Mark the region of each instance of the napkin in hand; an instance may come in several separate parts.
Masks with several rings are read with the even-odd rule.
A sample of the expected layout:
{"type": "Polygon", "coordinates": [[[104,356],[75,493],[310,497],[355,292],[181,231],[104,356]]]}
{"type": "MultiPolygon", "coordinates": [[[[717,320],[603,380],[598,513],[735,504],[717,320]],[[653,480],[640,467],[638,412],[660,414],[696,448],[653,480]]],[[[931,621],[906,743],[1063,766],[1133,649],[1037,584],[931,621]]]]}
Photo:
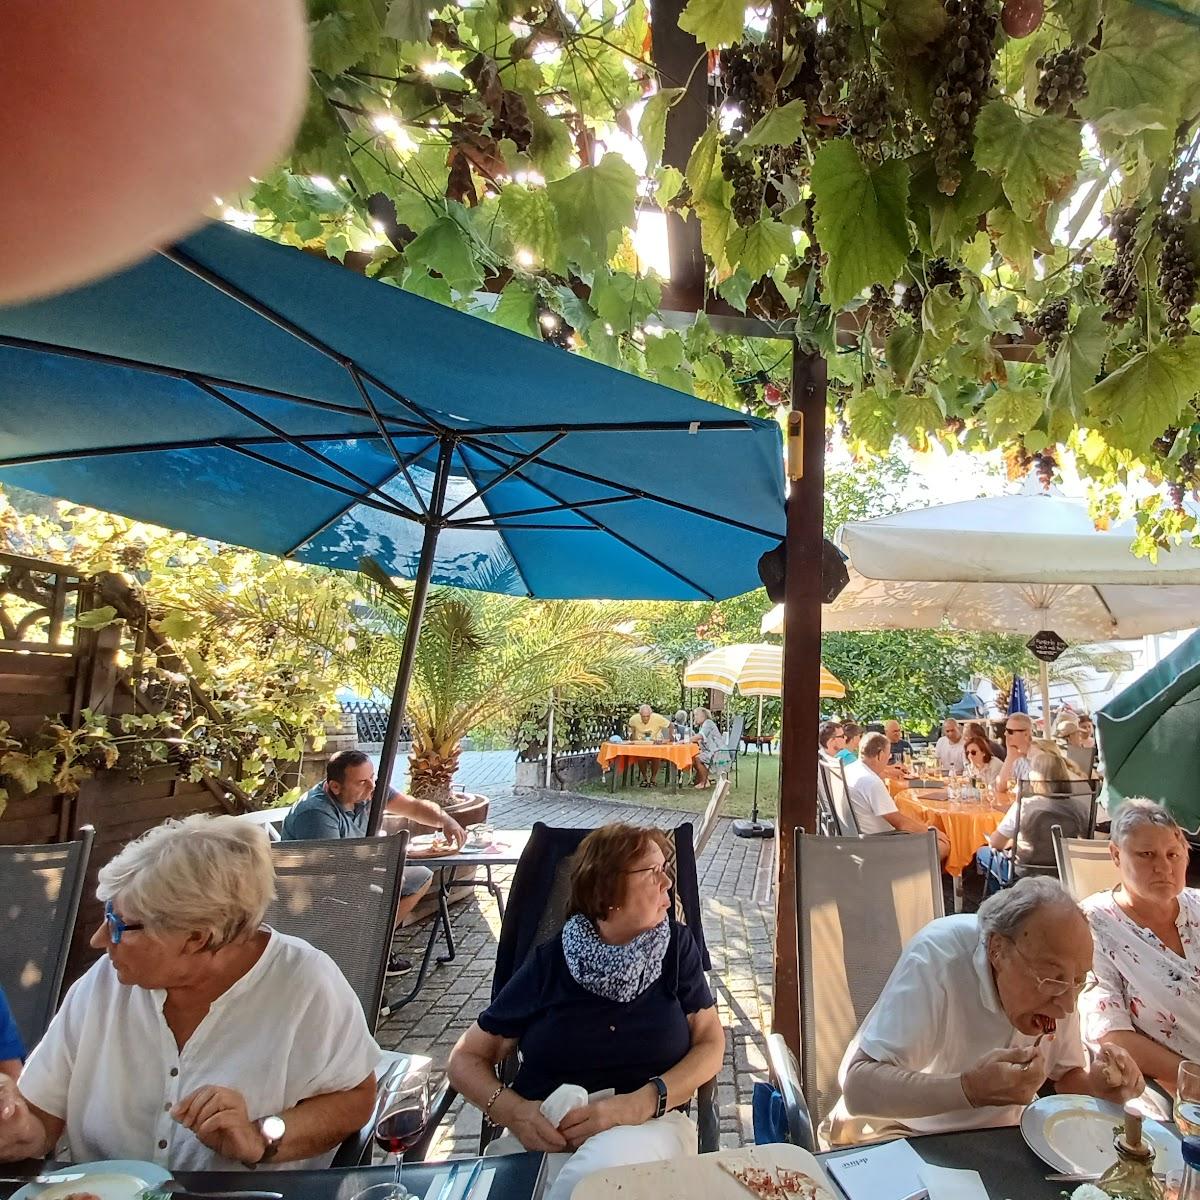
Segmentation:
{"type": "Polygon", "coordinates": [[[554,1090],[540,1106],[540,1112],[556,1130],[566,1115],[574,1109],[588,1103],[589,1099],[588,1092],[581,1085],[563,1084],[554,1090]]]}

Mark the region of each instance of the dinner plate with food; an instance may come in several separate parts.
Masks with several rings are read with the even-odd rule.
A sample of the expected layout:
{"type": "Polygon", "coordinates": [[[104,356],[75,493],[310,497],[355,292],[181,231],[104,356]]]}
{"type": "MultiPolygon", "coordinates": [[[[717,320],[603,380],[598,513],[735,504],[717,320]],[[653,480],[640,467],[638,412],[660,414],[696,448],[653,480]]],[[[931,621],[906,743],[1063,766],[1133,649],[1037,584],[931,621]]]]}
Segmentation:
{"type": "Polygon", "coordinates": [[[410,839],[407,853],[409,858],[436,857],[450,855],[457,852],[455,844],[440,833],[416,835],[410,839]]]}
{"type": "Polygon", "coordinates": [[[170,1171],[160,1165],[145,1161],[129,1160],[106,1160],[68,1166],[45,1176],[46,1182],[26,1184],[13,1193],[9,1200],[66,1200],[73,1196],[95,1197],[99,1200],[139,1200],[146,1193],[171,1179],[170,1171]]]}
{"type": "MultiPolygon", "coordinates": [[[[1113,1146],[1114,1131],[1124,1123],[1124,1110],[1120,1105],[1089,1096],[1062,1094],[1039,1098],[1024,1108],[1020,1130],[1030,1148],[1057,1172],[1098,1175],[1111,1166],[1115,1156],[1113,1146]]],[[[1155,1154],[1154,1170],[1159,1173],[1182,1169],[1183,1163],[1179,1138],[1165,1126],[1154,1120],[1144,1119],[1142,1127],[1142,1138],[1153,1147],[1155,1154]]]]}

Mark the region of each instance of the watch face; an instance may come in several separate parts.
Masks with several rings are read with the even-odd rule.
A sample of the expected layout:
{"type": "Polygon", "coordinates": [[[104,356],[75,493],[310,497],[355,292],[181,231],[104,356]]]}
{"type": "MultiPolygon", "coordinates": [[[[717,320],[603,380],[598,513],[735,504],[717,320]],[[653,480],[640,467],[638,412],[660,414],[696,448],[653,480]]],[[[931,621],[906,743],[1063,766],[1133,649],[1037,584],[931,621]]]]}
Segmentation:
{"type": "Polygon", "coordinates": [[[279,1115],[272,1115],[261,1120],[260,1127],[263,1136],[269,1143],[275,1143],[281,1140],[285,1134],[286,1128],[284,1120],[279,1115]]]}

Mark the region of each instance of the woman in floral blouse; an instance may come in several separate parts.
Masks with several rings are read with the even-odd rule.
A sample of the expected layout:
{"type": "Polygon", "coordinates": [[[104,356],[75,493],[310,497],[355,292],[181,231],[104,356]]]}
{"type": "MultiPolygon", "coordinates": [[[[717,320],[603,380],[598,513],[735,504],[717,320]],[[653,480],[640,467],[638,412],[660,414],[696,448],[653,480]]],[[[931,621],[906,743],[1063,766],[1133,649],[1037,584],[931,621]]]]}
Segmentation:
{"type": "Polygon", "coordinates": [[[1129,1051],[1144,1074],[1174,1094],[1179,1063],[1200,1060],[1200,891],[1185,887],[1188,847],[1181,830],[1166,809],[1149,799],[1125,800],[1112,821],[1110,851],[1122,881],[1114,889],[1089,897],[1082,905],[1092,929],[1095,947],[1094,969],[1079,1004],[1086,1038],[1093,1045],[1118,1045],[1129,1051]]]}

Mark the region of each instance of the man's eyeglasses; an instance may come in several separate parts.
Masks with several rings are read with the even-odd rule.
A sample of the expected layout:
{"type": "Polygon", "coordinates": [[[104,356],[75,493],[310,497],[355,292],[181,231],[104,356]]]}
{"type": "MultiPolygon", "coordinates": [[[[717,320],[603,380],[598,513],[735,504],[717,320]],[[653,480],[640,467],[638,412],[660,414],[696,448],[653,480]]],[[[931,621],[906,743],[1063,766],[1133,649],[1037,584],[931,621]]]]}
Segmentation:
{"type": "Polygon", "coordinates": [[[1006,727],[1004,732],[1007,737],[1021,733],[1028,733],[1030,730],[1014,727],[1006,727]]]}
{"type": "Polygon", "coordinates": [[[656,882],[663,882],[670,883],[670,877],[665,865],[661,866],[655,866],[646,867],[628,870],[623,873],[630,874],[648,873],[652,874],[656,882]]]}
{"type": "Polygon", "coordinates": [[[1057,998],[1070,994],[1078,995],[1086,985],[1086,979],[1077,983],[1070,982],[1060,979],[1046,979],[1039,976],[1033,970],[1033,965],[1025,953],[1012,941],[1014,951],[1031,971],[1040,991],[1049,998],[1057,998]]]}
{"type": "Polygon", "coordinates": [[[109,930],[109,934],[112,944],[116,945],[120,944],[123,934],[128,931],[136,931],[145,929],[144,922],[125,922],[115,911],[111,900],[105,901],[104,917],[109,930]]]}

